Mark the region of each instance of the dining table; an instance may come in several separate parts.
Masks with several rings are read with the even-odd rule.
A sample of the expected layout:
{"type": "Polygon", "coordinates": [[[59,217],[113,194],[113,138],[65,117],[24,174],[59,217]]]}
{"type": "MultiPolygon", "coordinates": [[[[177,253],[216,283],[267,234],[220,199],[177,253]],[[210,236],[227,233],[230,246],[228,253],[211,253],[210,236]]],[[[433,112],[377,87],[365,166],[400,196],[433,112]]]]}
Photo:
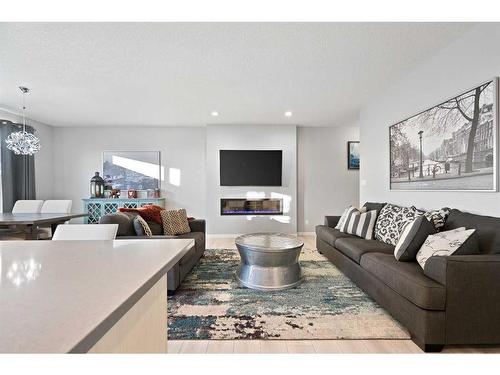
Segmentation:
{"type": "Polygon", "coordinates": [[[43,226],[50,226],[53,234],[58,224],[63,224],[72,219],[88,216],[88,213],[0,213],[0,226],[15,226],[19,228],[25,228],[25,233],[27,233],[26,239],[33,240],[38,240],[39,228],[43,226]]]}

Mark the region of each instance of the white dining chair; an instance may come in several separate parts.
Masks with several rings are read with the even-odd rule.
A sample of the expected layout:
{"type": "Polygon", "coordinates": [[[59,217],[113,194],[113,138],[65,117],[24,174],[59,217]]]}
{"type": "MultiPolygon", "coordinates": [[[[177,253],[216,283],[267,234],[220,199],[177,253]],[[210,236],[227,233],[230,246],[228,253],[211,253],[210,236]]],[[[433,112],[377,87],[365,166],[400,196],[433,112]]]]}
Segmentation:
{"type": "Polygon", "coordinates": [[[118,224],[71,224],[67,225],[58,225],[51,240],[111,240],[115,239],[118,228],[118,224]]]}
{"type": "Polygon", "coordinates": [[[36,213],[40,213],[42,208],[42,206],[44,201],[42,200],[17,200],[14,205],[12,209],[12,213],[15,214],[36,213]]]}
{"type": "Polygon", "coordinates": [[[58,214],[61,213],[65,214],[71,212],[72,204],[72,200],[45,200],[41,208],[41,213],[54,213],[58,214]]]}
{"type": "MultiPolygon", "coordinates": [[[[41,210],[41,214],[67,214],[71,213],[72,204],[72,200],[47,200],[43,202],[41,210]]],[[[40,228],[39,227],[38,236],[41,239],[47,239],[51,237],[52,231],[50,227],[44,227],[40,228]]]]}
{"type": "MultiPolygon", "coordinates": [[[[25,214],[40,213],[43,202],[43,200],[17,200],[14,205],[12,209],[12,214],[25,214]]],[[[2,229],[2,235],[8,235],[14,238],[24,238],[26,235],[26,228],[14,225],[10,225],[7,227],[2,229]]]]}

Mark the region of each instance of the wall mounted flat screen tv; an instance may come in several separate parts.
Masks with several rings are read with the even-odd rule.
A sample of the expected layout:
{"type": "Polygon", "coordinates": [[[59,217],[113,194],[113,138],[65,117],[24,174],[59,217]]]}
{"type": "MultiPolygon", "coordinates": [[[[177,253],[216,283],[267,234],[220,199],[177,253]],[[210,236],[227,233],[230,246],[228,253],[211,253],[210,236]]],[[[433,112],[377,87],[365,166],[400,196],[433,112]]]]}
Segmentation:
{"type": "Polygon", "coordinates": [[[282,150],[220,150],[220,186],[282,186],[282,150]]]}

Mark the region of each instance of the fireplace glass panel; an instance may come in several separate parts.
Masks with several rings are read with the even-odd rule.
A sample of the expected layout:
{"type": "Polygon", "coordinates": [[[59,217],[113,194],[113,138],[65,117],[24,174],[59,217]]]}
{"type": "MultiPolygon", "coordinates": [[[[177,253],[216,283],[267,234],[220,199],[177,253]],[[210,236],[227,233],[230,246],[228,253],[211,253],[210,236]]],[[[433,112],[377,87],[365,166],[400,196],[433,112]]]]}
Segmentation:
{"type": "Polygon", "coordinates": [[[282,199],[269,198],[255,199],[233,198],[223,198],[221,201],[221,215],[283,215],[283,208],[282,199]]]}

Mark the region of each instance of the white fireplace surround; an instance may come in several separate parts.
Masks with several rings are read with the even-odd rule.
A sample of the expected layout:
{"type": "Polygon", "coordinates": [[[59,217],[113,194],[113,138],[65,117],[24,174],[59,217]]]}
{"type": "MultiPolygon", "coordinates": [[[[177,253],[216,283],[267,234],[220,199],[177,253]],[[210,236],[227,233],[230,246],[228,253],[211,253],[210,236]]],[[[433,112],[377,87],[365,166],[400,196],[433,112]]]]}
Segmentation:
{"type": "Polygon", "coordinates": [[[232,125],[207,125],[206,157],[207,183],[206,197],[207,229],[210,234],[223,234],[277,231],[287,233],[297,233],[297,131],[295,125],[261,125],[257,126],[245,125],[238,126],[232,125]],[[282,186],[276,187],[270,187],[220,186],[219,153],[220,149],[255,150],[283,150],[282,186]],[[274,199],[282,199],[283,214],[278,215],[221,215],[220,208],[220,202],[221,198],[274,199]]]}

